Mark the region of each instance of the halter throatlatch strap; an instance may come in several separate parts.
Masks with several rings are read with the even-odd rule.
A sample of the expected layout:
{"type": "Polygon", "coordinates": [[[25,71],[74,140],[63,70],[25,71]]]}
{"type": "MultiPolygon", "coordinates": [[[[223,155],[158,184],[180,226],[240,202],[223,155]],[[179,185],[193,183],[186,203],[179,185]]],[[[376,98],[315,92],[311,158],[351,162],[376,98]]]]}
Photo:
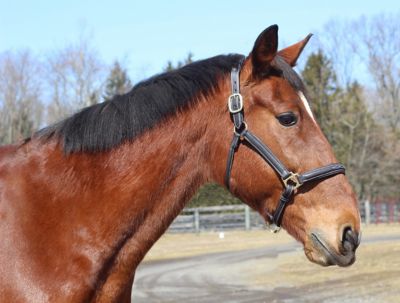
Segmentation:
{"type": "Polygon", "coordinates": [[[304,184],[317,181],[321,181],[339,174],[345,174],[345,167],[340,163],[331,164],[308,171],[301,174],[291,172],[285,166],[261,140],[247,129],[247,125],[244,120],[243,107],[244,109],[243,98],[240,93],[240,84],[239,79],[240,73],[240,69],[243,59],[242,59],[238,67],[234,67],[231,72],[231,83],[232,93],[228,99],[228,106],[234,125],[234,133],[228,154],[225,176],[224,180],[227,188],[230,189],[230,182],[233,163],[235,153],[241,142],[244,140],[273,168],[280,177],[283,185],[283,191],[273,214],[267,213],[267,216],[270,222],[269,226],[272,232],[276,232],[280,230],[280,225],[286,205],[291,201],[296,192],[296,190],[304,184]]]}
{"type": "Polygon", "coordinates": [[[232,167],[233,163],[234,155],[236,150],[239,145],[240,141],[240,136],[236,135],[236,133],[235,133],[232,140],[229,151],[227,160],[226,171],[224,181],[229,191],[230,187],[230,180],[232,167]]]}

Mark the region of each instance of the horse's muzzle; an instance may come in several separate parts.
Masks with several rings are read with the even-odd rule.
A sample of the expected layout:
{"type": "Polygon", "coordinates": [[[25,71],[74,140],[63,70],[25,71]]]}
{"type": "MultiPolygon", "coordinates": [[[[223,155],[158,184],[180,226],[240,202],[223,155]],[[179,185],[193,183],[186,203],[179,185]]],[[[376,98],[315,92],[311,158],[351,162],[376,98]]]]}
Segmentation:
{"type": "Polygon", "coordinates": [[[355,252],[360,243],[361,236],[349,227],[345,227],[343,231],[341,239],[341,243],[339,245],[339,250],[334,248],[325,241],[323,237],[320,233],[316,232],[312,232],[310,236],[311,241],[314,247],[319,253],[321,257],[317,263],[325,266],[336,265],[343,267],[349,266],[355,262],[355,252]]]}

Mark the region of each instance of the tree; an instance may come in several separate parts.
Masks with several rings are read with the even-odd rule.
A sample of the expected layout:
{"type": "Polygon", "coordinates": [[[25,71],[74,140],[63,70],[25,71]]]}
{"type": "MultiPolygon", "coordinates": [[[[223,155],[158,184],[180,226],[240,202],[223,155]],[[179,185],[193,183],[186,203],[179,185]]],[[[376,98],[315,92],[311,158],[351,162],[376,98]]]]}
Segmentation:
{"type": "MultiPolygon", "coordinates": [[[[342,87],[350,88],[356,76],[363,81],[362,94],[363,102],[370,114],[369,118],[358,119],[360,127],[365,127],[364,146],[361,150],[363,156],[359,158],[360,163],[369,163],[370,171],[365,171],[364,176],[371,176],[368,182],[357,183],[360,187],[357,192],[369,192],[369,200],[378,195],[386,197],[400,196],[400,189],[398,185],[400,181],[400,64],[400,12],[385,14],[380,14],[370,17],[361,17],[355,20],[341,21],[335,20],[330,22],[325,26],[324,31],[318,34],[321,47],[331,62],[336,73],[340,75],[338,80],[342,87]]],[[[355,151],[363,145],[354,144],[355,151]]],[[[348,131],[356,128],[354,124],[348,131]]],[[[349,94],[343,96],[349,98],[349,94]]]]}
{"type": "Polygon", "coordinates": [[[337,142],[340,146],[336,148],[339,152],[339,156],[346,165],[348,169],[348,176],[358,195],[361,200],[369,198],[378,194],[385,192],[378,184],[388,177],[388,171],[381,162],[387,155],[384,146],[385,135],[383,127],[378,124],[373,116],[372,112],[368,110],[364,89],[356,81],[344,89],[339,97],[340,101],[339,122],[340,136],[337,142]]]}
{"type": "Polygon", "coordinates": [[[123,94],[127,92],[131,89],[132,85],[130,80],[127,74],[126,70],[121,67],[118,61],[115,61],[113,66],[106,81],[105,87],[105,91],[104,95],[105,99],[110,99],[118,94],[123,94]]]}
{"type": "Polygon", "coordinates": [[[316,117],[320,124],[323,131],[332,145],[340,162],[344,163],[348,169],[347,174],[360,199],[367,198],[378,193],[375,186],[387,177],[387,172],[380,162],[386,155],[383,143],[384,132],[375,121],[373,115],[368,108],[363,86],[356,82],[349,83],[346,87],[342,87],[338,84],[336,75],[330,60],[320,49],[318,52],[310,55],[302,74],[310,96],[316,117]]]}
{"type": "Polygon", "coordinates": [[[186,58],[182,61],[178,61],[175,66],[172,62],[173,61],[168,61],[166,66],[164,69],[165,72],[168,72],[182,67],[193,62],[193,54],[190,52],[189,52],[186,58]]]}
{"type": "Polygon", "coordinates": [[[229,191],[228,191],[222,187],[215,183],[208,183],[201,187],[189,202],[188,207],[212,206],[215,205],[224,205],[239,204],[241,203],[239,199],[231,195],[229,191]]]}
{"type": "Polygon", "coordinates": [[[333,135],[332,129],[334,129],[337,122],[336,118],[334,115],[334,109],[337,108],[337,96],[339,92],[339,88],[337,86],[337,77],[332,67],[332,63],[324,54],[320,48],[316,53],[312,53],[308,58],[302,73],[303,80],[308,90],[308,94],[312,103],[313,110],[321,128],[329,140],[333,145],[335,139],[333,135]]]}
{"type": "Polygon", "coordinates": [[[371,18],[363,17],[353,23],[353,47],[363,62],[365,62],[379,98],[377,101],[380,109],[379,113],[385,121],[391,132],[397,136],[397,142],[400,138],[400,12],[396,14],[381,14],[371,18]]]}
{"type": "Polygon", "coordinates": [[[55,52],[47,58],[47,73],[48,87],[50,102],[48,109],[48,122],[51,123],[59,120],[70,114],[80,108],[88,106],[97,103],[101,94],[102,87],[104,79],[105,66],[97,52],[90,44],[90,40],[84,37],[76,43],[55,52]]]}
{"type": "Polygon", "coordinates": [[[42,112],[43,106],[41,102],[42,90],[40,77],[41,73],[40,63],[34,59],[29,51],[23,51],[19,52],[6,52],[0,55],[0,144],[11,143],[30,136],[41,124],[42,112]]]}

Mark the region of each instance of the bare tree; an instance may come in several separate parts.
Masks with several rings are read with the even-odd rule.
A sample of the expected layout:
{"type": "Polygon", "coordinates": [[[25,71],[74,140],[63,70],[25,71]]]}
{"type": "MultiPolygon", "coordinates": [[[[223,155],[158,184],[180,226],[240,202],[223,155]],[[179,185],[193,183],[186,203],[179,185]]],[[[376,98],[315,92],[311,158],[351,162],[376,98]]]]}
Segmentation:
{"type": "Polygon", "coordinates": [[[393,14],[381,14],[371,18],[362,18],[353,24],[355,34],[354,47],[361,59],[366,62],[370,74],[375,88],[375,98],[374,103],[375,115],[381,122],[385,128],[383,145],[386,152],[385,158],[380,160],[379,166],[385,173],[381,178],[377,184],[381,188],[389,195],[399,195],[400,169],[400,12],[393,14]]]}
{"type": "Polygon", "coordinates": [[[55,52],[48,57],[47,75],[50,103],[48,109],[48,122],[53,122],[59,120],[77,109],[91,105],[98,102],[101,92],[105,76],[105,66],[94,48],[90,45],[90,39],[82,37],[77,44],[71,45],[61,50],[55,52]]]}
{"type": "Polygon", "coordinates": [[[358,43],[358,53],[367,62],[369,71],[374,80],[376,90],[380,98],[380,103],[381,113],[393,133],[399,132],[400,126],[400,13],[391,15],[379,15],[371,19],[363,18],[354,24],[355,29],[357,30],[360,43],[358,43]]]}
{"type": "Polygon", "coordinates": [[[377,101],[379,104],[380,113],[392,132],[400,136],[400,34],[400,12],[396,14],[381,14],[369,19],[364,17],[353,23],[354,38],[353,43],[358,55],[366,62],[368,69],[379,97],[377,101]]]}
{"type": "Polygon", "coordinates": [[[41,68],[39,62],[33,58],[29,51],[14,52],[6,52],[0,55],[0,143],[10,143],[31,135],[32,132],[40,126],[43,110],[43,106],[41,102],[42,93],[41,72],[41,68]]]}
{"type": "Polygon", "coordinates": [[[343,87],[347,86],[357,78],[376,91],[378,97],[368,102],[374,109],[378,109],[380,115],[393,132],[399,133],[400,121],[400,11],[392,14],[380,14],[373,17],[362,17],[356,20],[332,20],[325,25],[324,30],[317,35],[319,39],[319,47],[323,49],[328,58],[332,63],[337,76],[338,83],[343,87]]]}
{"type": "Polygon", "coordinates": [[[345,89],[348,93],[337,95],[343,100],[338,103],[341,107],[341,112],[347,108],[349,115],[341,115],[336,118],[345,128],[341,148],[345,152],[343,158],[350,168],[349,175],[355,186],[360,197],[372,197],[378,195],[387,195],[392,196],[400,194],[400,190],[397,184],[400,182],[400,56],[400,12],[392,14],[380,14],[373,17],[362,17],[355,20],[334,20],[328,23],[318,35],[319,39],[319,47],[322,48],[330,61],[337,76],[337,82],[339,86],[345,89]],[[363,103],[367,105],[367,111],[348,107],[358,98],[363,99],[363,103]],[[361,94],[354,90],[349,90],[355,79],[362,80],[363,85],[361,94]]]}
{"type": "Polygon", "coordinates": [[[332,20],[325,24],[323,30],[316,35],[316,43],[324,52],[330,60],[337,75],[337,81],[340,86],[344,87],[349,85],[354,81],[357,76],[354,72],[354,67],[356,66],[360,68],[358,57],[354,55],[352,40],[352,33],[348,30],[350,21],[342,20],[343,21],[332,20]]]}

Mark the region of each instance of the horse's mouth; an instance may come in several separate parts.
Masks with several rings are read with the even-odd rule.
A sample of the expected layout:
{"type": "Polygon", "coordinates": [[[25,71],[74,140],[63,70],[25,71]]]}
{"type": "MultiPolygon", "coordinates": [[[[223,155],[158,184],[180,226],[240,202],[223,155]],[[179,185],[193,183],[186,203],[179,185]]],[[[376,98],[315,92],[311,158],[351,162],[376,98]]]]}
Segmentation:
{"type": "Polygon", "coordinates": [[[328,266],[335,265],[345,267],[352,265],[355,261],[355,251],[358,245],[359,244],[349,247],[343,246],[343,249],[339,252],[331,246],[317,233],[311,232],[310,239],[313,246],[313,250],[305,250],[306,255],[311,261],[324,266],[328,266]]]}

